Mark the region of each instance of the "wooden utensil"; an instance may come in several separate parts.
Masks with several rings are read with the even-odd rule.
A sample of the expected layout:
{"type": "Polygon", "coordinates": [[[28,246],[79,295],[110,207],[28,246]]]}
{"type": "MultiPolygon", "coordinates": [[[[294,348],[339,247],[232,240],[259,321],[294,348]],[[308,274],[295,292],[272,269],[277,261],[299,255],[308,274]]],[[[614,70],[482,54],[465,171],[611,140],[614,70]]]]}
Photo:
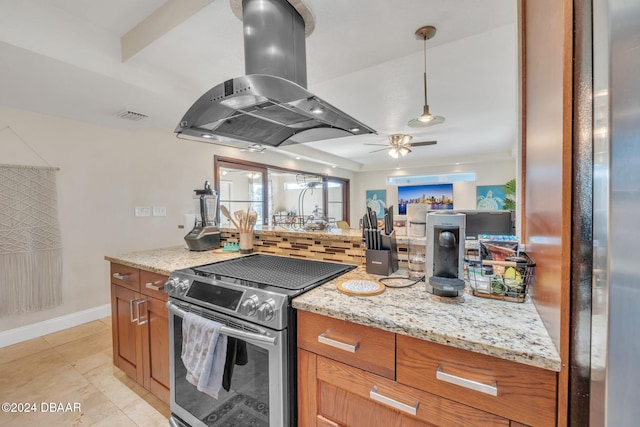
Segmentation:
{"type": "Polygon", "coordinates": [[[254,227],[257,222],[257,212],[253,211],[251,211],[249,215],[248,222],[248,223],[250,230],[253,230],[254,227]]]}
{"type": "Polygon", "coordinates": [[[234,212],[234,215],[240,226],[238,230],[242,233],[246,232],[246,219],[245,212],[242,210],[238,210],[234,212]]]}
{"type": "Polygon", "coordinates": [[[237,229],[240,231],[240,227],[238,223],[232,218],[228,209],[225,205],[222,205],[221,204],[220,209],[224,216],[230,220],[236,228],[237,229]]]}

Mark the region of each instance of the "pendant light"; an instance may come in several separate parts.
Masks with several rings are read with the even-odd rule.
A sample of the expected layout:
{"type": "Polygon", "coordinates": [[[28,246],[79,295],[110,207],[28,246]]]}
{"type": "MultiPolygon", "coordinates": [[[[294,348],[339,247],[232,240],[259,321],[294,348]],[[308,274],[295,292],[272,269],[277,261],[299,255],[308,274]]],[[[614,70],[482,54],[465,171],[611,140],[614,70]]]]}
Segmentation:
{"type": "Polygon", "coordinates": [[[408,126],[413,127],[427,127],[439,124],[444,122],[445,118],[441,116],[434,116],[429,111],[429,106],[427,100],[427,89],[426,66],[426,41],[434,36],[436,32],[436,28],[432,26],[424,26],[415,31],[415,35],[416,39],[423,40],[424,44],[424,102],[423,113],[418,117],[408,122],[408,126]]]}

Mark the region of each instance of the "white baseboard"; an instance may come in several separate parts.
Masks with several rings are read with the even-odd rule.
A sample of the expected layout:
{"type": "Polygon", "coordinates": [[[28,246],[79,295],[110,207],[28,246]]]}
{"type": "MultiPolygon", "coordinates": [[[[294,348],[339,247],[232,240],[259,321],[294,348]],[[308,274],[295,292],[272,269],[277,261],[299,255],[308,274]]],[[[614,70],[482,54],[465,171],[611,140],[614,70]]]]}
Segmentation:
{"type": "Polygon", "coordinates": [[[9,330],[0,332],[0,348],[35,338],[72,327],[103,318],[111,315],[111,308],[110,304],[106,304],[100,306],[70,314],[39,322],[9,330]]]}

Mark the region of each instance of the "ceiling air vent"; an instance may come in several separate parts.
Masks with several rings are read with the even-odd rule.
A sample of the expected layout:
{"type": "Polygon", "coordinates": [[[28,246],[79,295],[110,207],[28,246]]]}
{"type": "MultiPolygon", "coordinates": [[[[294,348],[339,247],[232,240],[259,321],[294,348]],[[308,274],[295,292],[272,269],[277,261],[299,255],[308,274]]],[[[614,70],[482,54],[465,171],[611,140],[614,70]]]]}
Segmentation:
{"type": "Polygon", "coordinates": [[[125,109],[118,112],[113,116],[126,120],[133,121],[140,121],[145,119],[149,117],[148,115],[128,110],[125,109]]]}

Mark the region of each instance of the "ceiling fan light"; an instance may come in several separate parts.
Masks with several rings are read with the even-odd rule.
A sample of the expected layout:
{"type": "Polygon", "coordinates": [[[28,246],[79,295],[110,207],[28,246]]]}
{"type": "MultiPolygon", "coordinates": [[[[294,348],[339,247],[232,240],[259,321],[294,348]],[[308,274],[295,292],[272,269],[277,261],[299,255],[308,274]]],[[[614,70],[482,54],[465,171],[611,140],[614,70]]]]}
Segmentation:
{"type": "Polygon", "coordinates": [[[403,157],[411,151],[406,147],[400,147],[398,150],[399,152],[403,157]]]}
{"type": "Polygon", "coordinates": [[[396,148],[390,148],[388,152],[389,156],[390,156],[395,159],[399,158],[398,157],[398,149],[396,148]]]}

